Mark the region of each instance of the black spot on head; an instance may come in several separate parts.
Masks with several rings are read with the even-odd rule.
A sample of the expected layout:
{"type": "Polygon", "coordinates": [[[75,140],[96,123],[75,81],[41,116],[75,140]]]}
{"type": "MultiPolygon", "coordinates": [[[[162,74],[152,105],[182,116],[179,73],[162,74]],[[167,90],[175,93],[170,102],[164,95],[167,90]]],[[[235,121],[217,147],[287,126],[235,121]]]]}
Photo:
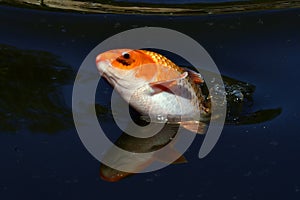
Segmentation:
{"type": "Polygon", "coordinates": [[[117,58],[116,60],[120,63],[124,65],[129,66],[130,64],[131,63],[127,61],[122,58],[117,58]]]}

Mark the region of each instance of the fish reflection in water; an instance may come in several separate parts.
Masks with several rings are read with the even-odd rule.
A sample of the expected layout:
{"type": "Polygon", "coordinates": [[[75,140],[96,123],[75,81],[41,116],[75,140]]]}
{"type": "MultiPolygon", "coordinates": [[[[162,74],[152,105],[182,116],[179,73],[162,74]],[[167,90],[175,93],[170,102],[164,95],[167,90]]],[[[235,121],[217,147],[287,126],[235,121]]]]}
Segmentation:
{"type": "MultiPolygon", "coordinates": [[[[210,92],[218,92],[218,85],[209,91],[200,74],[186,68],[179,67],[171,61],[159,54],[154,52],[142,50],[119,49],[102,53],[96,59],[97,66],[103,77],[118,91],[125,101],[142,115],[139,119],[147,121],[147,114],[154,115],[173,116],[171,121],[169,117],[165,122],[165,127],[156,135],[149,138],[137,138],[124,133],[116,140],[115,145],[129,152],[143,153],[155,151],[165,146],[175,137],[177,132],[173,126],[177,126],[181,125],[192,132],[203,134],[205,133],[205,128],[209,122],[207,119],[210,114],[210,92]],[[201,115],[200,119],[187,121],[174,121],[176,115],[183,116],[183,120],[187,116],[193,116],[193,110],[198,110],[201,115]],[[180,106],[176,104],[178,97],[183,99],[180,106]],[[195,129],[196,125],[200,125],[200,129],[195,129]],[[172,92],[167,89],[172,87],[172,92]],[[181,110],[176,108],[185,107],[181,110]],[[176,95],[173,91],[177,91],[176,95]]],[[[256,87],[247,83],[223,76],[226,94],[227,106],[226,124],[233,124],[238,125],[259,123],[273,119],[281,113],[281,108],[253,111],[252,107],[254,103],[252,97],[256,87]]],[[[132,162],[130,158],[121,158],[116,152],[107,151],[106,156],[114,160],[116,165],[127,165],[137,170],[141,170],[154,162],[160,161],[154,156],[140,162],[132,162]]],[[[117,181],[130,175],[130,173],[120,171],[102,164],[100,168],[100,174],[102,178],[107,181],[117,181]]],[[[179,161],[186,161],[180,157],[179,161]]],[[[219,106],[226,106],[226,105],[216,105],[219,106]]]]}
{"type": "MultiPolygon", "coordinates": [[[[116,141],[114,144],[118,147],[130,152],[135,153],[147,153],[156,151],[167,145],[176,137],[178,130],[179,124],[167,124],[156,134],[148,138],[139,138],[129,135],[124,132],[122,134],[116,141]]],[[[130,169],[137,172],[142,170],[148,166],[155,162],[164,162],[162,158],[156,153],[151,154],[149,157],[143,158],[137,160],[133,160],[134,158],[108,150],[105,156],[110,157],[113,161],[116,166],[121,166],[127,169],[130,169]]],[[[102,179],[107,181],[112,182],[118,181],[132,174],[132,173],[116,170],[103,164],[102,164],[100,168],[100,175],[102,179]]],[[[185,157],[180,155],[176,150],[171,147],[168,150],[168,156],[173,158],[179,158],[173,163],[185,163],[186,161],[185,157]]]]}

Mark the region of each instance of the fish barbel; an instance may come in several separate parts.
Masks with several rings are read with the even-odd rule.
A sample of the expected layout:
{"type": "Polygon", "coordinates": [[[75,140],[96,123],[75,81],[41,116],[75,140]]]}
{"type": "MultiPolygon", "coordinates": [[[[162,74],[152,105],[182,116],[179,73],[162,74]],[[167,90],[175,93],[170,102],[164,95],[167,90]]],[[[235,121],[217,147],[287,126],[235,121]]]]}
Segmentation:
{"type": "Polygon", "coordinates": [[[204,83],[204,81],[199,73],[188,69],[182,68],[178,66],[170,60],[160,54],[147,50],[117,49],[99,54],[96,59],[97,68],[102,75],[118,92],[124,100],[128,103],[136,110],[143,115],[150,116],[159,116],[163,119],[177,118],[180,117],[186,118],[190,121],[200,121],[210,115],[210,102],[203,96],[198,84],[204,83]]]}

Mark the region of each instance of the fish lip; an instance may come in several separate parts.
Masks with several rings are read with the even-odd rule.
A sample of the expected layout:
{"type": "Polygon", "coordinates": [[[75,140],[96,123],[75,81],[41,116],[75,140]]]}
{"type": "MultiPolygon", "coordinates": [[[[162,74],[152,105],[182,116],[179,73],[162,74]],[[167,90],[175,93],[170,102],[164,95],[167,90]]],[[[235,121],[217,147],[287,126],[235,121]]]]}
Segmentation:
{"type": "Polygon", "coordinates": [[[109,72],[108,68],[112,67],[111,63],[107,60],[102,61],[96,62],[96,66],[101,75],[101,76],[105,76],[110,78],[112,77],[111,75],[109,76],[107,72],[109,72]]]}
{"type": "Polygon", "coordinates": [[[108,67],[111,67],[110,63],[106,60],[102,61],[100,60],[99,62],[96,57],[96,66],[97,68],[100,73],[104,73],[108,67]]]}
{"type": "Polygon", "coordinates": [[[96,63],[97,68],[100,73],[101,76],[105,78],[108,82],[113,85],[117,84],[117,81],[115,77],[109,73],[109,68],[112,68],[113,67],[110,61],[108,60],[103,60],[105,61],[100,61],[96,63]],[[99,66],[102,65],[101,67],[99,66]]]}
{"type": "Polygon", "coordinates": [[[98,55],[97,55],[96,59],[96,63],[97,65],[100,61],[101,63],[101,54],[100,54],[98,55]]]}

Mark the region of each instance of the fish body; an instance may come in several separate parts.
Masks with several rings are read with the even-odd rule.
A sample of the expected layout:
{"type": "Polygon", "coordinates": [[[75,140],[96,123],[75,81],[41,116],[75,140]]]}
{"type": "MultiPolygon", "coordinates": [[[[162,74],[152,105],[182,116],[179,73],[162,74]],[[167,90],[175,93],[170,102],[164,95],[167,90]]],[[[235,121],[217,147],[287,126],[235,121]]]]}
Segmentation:
{"type": "MultiPolygon", "coordinates": [[[[96,59],[97,68],[102,76],[113,86],[124,100],[143,116],[157,116],[165,122],[166,119],[171,122],[176,123],[166,123],[164,128],[160,132],[153,136],[148,138],[137,138],[129,135],[124,132],[114,144],[119,147],[127,151],[135,153],[150,153],[148,157],[144,157],[135,160],[130,156],[116,152],[113,147],[105,153],[105,159],[109,159],[114,166],[109,166],[102,164],[100,168],[100,175],[102,179],[112,182],[122,179],[132,174],[128,172],[117,170],[120,166],[133,171],[140,172],[154,162],[165,162],[154,152],[165,146],[176,136],[179,124],[191,131],[201,133],[205,133],[205,123],[200,123],[202,115],[209,116],[210,112],[209,104],[205,104],[205,100],[198,84],[200,84],[204,82],[200,74],[193,71],[181,68],[165,57],[155,52],[144,50],[120,49],[115,49],[99,54],[96,59]],[[182,124],[181,116],[188,121],[182,124]]],[[[176,150],[168,147],[167,153],[168,158],[173,157],[176,163],[187,162],[176,150]]],[[[147,131],[145,128],[140,131],[147,131]]],[[[143,121],[144,118],[139,118],[143,121]]]]}
{"type": "Polygon", "coordinates": [[[165,119],[172,117],[176,117],[180,116],[199,121],[199,114],[207,117],[210,113],[210,107],[204,103],[205,99],[202,94],[198,84],[204,82],[199,73],[181,68],[165,57],[155,52],[144,50],[118,49],[105,52],[97,56],[96,61],[98,70],[102,75],[118,92],[126,102],[143,115],[154,116],[159,116],[165,119]]]}

